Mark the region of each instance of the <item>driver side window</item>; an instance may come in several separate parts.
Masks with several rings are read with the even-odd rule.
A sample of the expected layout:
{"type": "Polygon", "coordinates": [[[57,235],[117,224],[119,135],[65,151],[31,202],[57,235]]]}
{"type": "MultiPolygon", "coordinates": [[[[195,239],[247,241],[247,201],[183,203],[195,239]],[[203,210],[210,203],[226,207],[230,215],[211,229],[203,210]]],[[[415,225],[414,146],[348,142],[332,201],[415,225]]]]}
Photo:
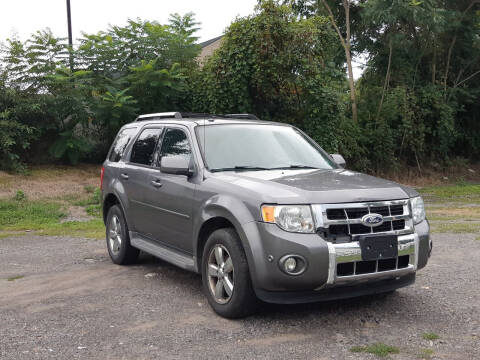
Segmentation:
{"type": "Polygon", "coordinates": [[[189,141],[187,136],[183,130],[177,129],[168,129],[164,136],[162,143],[160,154],[160,162],[163,157],[182,157],[189,161],[191,157],[191,149],[189,141]]]}

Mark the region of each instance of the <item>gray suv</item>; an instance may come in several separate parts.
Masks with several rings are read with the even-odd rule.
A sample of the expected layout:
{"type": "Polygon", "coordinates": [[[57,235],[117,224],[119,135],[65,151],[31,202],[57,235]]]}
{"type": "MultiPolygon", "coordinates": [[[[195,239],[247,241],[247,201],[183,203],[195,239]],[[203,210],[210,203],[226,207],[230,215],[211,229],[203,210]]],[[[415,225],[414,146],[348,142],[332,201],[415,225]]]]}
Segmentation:
{"type": "Polygon", "coordinates": [[[102,169],[102,199],[108,251],[114,264],[128,264],[134,262],[141,250],[180,267],[201,274],[205,293],[212,308],[220,315],[231,318],[245,316],[253,312],[260,301],[272,303],[302,303],[390,292],[413,283],[417,270],[425,266],[431,253],[432,246],[422,198],[414,189],[392,182],[345,169],[343,156],[328,154],[303,132],[290,125],[260,120],[249,114],[219,115],[176,113],[158,113],[139,116],[136,121],[123,126],[117,135],[102,169]]]}

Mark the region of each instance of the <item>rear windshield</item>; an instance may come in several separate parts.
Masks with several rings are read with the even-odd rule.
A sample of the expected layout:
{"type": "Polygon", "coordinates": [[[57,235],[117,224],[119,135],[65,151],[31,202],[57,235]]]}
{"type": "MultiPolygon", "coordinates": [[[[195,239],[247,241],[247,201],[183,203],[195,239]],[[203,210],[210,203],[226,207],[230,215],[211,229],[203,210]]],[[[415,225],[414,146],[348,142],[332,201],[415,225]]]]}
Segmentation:
{"type": "Polygon", "coordinates": [[[112,148],[108,158],[109,161],[116,162],[120,161],[131,139],[136,133],[136,128],[126,128],[119,133],[112,146],[112,148]]]}
{"type": "Polygon", "coordinates": [[[207,168],[211,171],[246,170],[263,170],[297,168],[328,169],[338,168],[324,151],[315,143],[295,128],[289,126],[248,124],[223,124],[221,125],[209,125],[196,127],[196,134],[207,168]]]}

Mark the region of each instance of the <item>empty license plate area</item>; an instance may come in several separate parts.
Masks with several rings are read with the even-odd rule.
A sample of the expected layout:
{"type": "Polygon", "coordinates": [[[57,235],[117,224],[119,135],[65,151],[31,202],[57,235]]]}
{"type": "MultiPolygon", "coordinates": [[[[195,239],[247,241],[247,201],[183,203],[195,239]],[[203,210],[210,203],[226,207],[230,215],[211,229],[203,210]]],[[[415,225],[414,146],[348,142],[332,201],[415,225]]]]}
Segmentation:
{"type": "Polygon", "coordinates": [[[398,257],[398,237],[395,235],[380,235],[378,236],[364,236],[360,237],[359,242],[363,261],[367,261],[383,259],[389,259],[398,257]]]}

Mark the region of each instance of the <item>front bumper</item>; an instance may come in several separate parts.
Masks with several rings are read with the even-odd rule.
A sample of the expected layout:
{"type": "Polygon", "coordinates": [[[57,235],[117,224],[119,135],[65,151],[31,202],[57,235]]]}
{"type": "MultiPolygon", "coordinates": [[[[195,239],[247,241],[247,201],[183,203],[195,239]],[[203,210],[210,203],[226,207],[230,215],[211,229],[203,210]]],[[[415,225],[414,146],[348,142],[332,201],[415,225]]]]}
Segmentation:
{"type": "Polygon", "coordinates": [[[347,263],[358,263],[362,261],[361,250],[358,242],[335,244],[326,241],[316,234],[298,234],[285,232],[275,225],[258,222],[249,223],[245,232],[252,253],[249,261],[252,265],[252,280],[258,297],[266,302],[289,303],[324,300],[357,296],[370,293],[390,291],[414,283],[416,271],[426,265],[431,247],[428,222],[425,221],[415,227],[414,233],[398,236],[398,257],[408,258],[408,263],[404,263],[401,267],[396,263],[393,269],[384,270],[377,265],[373,271],[367,273],[337,274],[337,265],[347,263]],[[278,260],[288,254],[297,254],[306,259],[308,264],[305,272],[297,276],[288,275],[280,270],[278,260]]]}

